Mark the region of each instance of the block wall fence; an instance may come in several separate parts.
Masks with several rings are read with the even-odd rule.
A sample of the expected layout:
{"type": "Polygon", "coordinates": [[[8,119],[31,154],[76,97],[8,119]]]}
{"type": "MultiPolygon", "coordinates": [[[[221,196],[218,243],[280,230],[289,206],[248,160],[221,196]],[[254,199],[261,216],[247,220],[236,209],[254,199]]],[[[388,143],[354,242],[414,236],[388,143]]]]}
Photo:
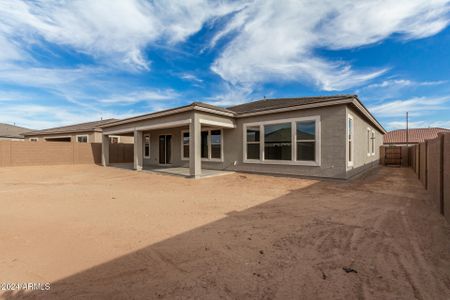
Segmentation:
{"type": "MultiPolygon", "coordinates": [[[[422,184],[428,192],[436,209],[443,215],[450,224],[450,133],[440,133],[436,139],[425,140],[427,141],[409,147],[403,146],[401,147],[408,150],[408,164],[414,171],[422,184]]],[[[382,165],[382,160],[379,161],[382,165]]]]}
{"type": "MultiPolygon", "coordinates": [[[[101,143],[87,143],[65,142],[41,142],[19,141],[0,141],[0,167],[19,166],[48,165],[79,164],[101,164],[101,155],[102,147],[101,143]]],[[[133,144],[110,144],[110,163],[129,163],[133,162],[133,144]]]]}

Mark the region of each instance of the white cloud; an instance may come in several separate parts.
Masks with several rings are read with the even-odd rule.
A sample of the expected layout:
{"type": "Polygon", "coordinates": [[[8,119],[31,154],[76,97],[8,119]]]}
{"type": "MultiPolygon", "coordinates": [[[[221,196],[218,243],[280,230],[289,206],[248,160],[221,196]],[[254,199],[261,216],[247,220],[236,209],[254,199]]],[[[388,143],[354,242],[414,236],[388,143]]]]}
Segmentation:
{"type": "Polygon", "coordinates": [[[184,80],[193,82],[198,83],[203,83],[203,80],[199,78],[195,75],[190,73],[182,73],[181,75],[180,73],[180,78],[184,80]]]}
{"type": "Polygon", "coordinates": [[[142,52],[145,48],[156,43],[176,43],[181,42],[200,30],[205,22],[214,18],[225,15],[241,7],[239,3],[215,3],[201,0],[177,1],[154,1],[134,0],[112,1],[107,0],[41,1],[0,0],[0,45],[2,49],[0,60],[25,59],[26,48],[31,44],[36,43],[41,39],[55,44],[69,46],[75,50],[93,56],[112,66],[127,66],[132,68],[145,70],[149,68],[149,61],[142,52]],[[19,47],[13,43],[14,40],[20,43],[19,47]]]}
{"type": "Polygon", "coordinates": [[[25,104],[20,104],[2,105],[2,113],[0,116],[0,123],[16,124],[17,126],[21,126],[32,129],[42,129],[51,127],[68,125],[76,123],[80,123],[109,118],[122,118],[130,116],[130,113],[117,114],[108,112],[98,112],[88,111],[71,107],[66,107],[51,105],[44,105],[27,103],[25,104]]]}
{"type": "Polygon", "coordinates": [[[438,111],[447,110],[449,109],[448,104],[450,101],[450,97],[443,97],[431,98],[421,97],[411,98],[412,99],[390,101],[385,103],[370,107],[368,108],[371,112],[379,117],[393,117],[404,116],[408,112],[413,116],[417,116],[428,113],[438,111]]]}
{"type": "Polygon", "coordinates": [[[328,61],[315,54],[317,49],[348,49],[376,43],[397,32],[403,39],[416,39],[433,35],[445,28],[448,23],[449,2],[420,0],[358,1],[347,0],[339,1],[284,1],[269,0],[265,1],[256,1],[237,12],[225,28],[217,33],[210,44],[213,48],[221,38],[231,36],[231,41],[213,65],[212,70],[228,81],[234,84],[243,83],[247,84],[278,80],[311,82],[324,90],[342,90],[359,85],[384,73],[386,69],[355,71],[349,63],[328,61]]]}
{"type": "Polygon", "coordinates": [[[143,101],[149,102],[172,101],[177,100],[181,95],[172,89],[168,89],[162,90],[154,89],[156,90],[145,90],[136,92],[132,92],[127,94],[119,95],[116,94],[111,96],[104,99],[100,99],[98,102],[108,104],[131,104],[143,101]]]}

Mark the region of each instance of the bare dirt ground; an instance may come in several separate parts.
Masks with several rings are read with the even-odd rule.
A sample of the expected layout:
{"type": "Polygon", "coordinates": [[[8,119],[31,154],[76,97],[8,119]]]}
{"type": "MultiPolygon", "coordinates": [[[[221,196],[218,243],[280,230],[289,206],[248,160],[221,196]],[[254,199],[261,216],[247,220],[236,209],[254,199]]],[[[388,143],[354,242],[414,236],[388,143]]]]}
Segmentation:
{"type": "Polygon", "coordinates": [[[323,181],[244,174],[238,174],[195,180],[95,166],[55,166],[0,168],[0,282],[51,282],[50,291],[0,292],[0,298],[9,299],[187,299],[192,298],[217,299],[450,299],[450,227],[433,206],[411,170],[382,168],[350,182],[323,181]],[[357,272],[346,273],[342,267],[349,267],[357,272]]]}

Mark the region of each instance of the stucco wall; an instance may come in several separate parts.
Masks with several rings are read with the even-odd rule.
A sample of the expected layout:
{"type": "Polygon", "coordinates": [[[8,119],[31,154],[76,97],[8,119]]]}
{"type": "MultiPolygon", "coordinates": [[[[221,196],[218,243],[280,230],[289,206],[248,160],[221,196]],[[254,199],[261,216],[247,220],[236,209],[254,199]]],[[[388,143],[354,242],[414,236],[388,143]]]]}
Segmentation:
{"type": "MultiPolygon", "coordinates": [[[[360,113],[356,111],[351,107],[347,105],[346,110],[346,115],[350,114],[353,118],[354,122],[354,149],[353,166],[347,166],[347,173],[347,177],[352,177],[370,168],[377,166],[380,160],[380,147],[383,143],[383,134],[379,131],[365,119],[364,119],[360,113]],[[371,147],[371,144],[368,145],[368,137],[367,130],[368,128],[375,131],[375,143],[374,147],[375,151],[375,155],[368,155],[369,151],[368,146],[371,147]]],[[[345,136],[346,148],[346,156],[345,160],[347,165],[348,151],[349,151],[347,143],[347,136],[345,136]]],[[[347,122],[346,118],[344,122],[347,122]]]]}

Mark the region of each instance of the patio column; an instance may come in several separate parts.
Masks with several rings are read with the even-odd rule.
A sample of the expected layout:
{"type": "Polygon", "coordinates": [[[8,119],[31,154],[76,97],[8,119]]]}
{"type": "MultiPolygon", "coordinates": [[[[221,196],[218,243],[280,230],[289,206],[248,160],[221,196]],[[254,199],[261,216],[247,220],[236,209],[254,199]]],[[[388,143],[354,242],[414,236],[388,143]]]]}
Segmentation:
{"type": "Polygon", "coordinates": [[[109,148],[110,140],[108,135],[102,135],[102,165],[105,166],[109,165],[109,148]]]}
{"type": "Polygon", "coordinates": [[[189,128],[189,133],[190,137],[189,142],[189,158],[190,176],[194,178],[200,177],[201,173],[201,126],[198,115],[194,112],[192,116],[191,121],[189,128]]]}
{"type": "Polygon", "coordinates": [[[134,169],[137,170],[142,170],[143,168],[143,133],[144,132],[135,130],[134,133],[134,169]]]}

